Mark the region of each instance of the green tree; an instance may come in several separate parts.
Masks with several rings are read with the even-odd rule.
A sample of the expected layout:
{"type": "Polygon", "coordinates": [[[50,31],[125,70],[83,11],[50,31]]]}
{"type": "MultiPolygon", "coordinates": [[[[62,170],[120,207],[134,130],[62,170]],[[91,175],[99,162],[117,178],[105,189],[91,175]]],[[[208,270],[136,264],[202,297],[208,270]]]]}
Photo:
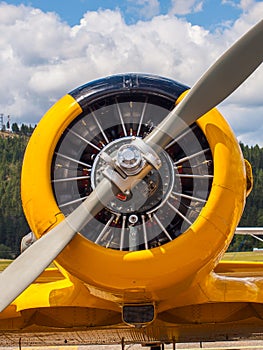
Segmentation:
{"type": "Polygon", "coordinates": [[[23,214],[20,196],[20,176],[23,156],[28,139],[26,136],[17,136],[11,137],[4,138],[0,137],[0,243],[10,248],[11,252],[18,255],[20,248],[20,239],[30,230],[23,214]]]}
{"type": "MultiPolygon", "coordinates": [[[[245,208],[242,217],[240,221],[239,226],[244,227],[263,227],[263,148],[261,148],[257,145],[253,146],[249,146],[240,144],[245,160],[246,158],[251,164],[253,172],[253,177],[254,181],[253,188],[250,194],[247,199],[245,208]]],[[[252,250],[254,247],[261,248],[263,247],[263,243],[259,241],[252,237],[244,236],[235,236],[229,248],[230,251],[238,251],[252,250]]]]}
{"type": "Polygon", "coordinates": [[[0,258],[3,259],[10,259],[14,258],[14,254],[12,254],[12,252],[10,248],[3,244],[0,244],[0,258]]]}
{"type": "Polygon", "coordinates": [[[17,123],[13,123],[11,128],[14,133],[19,133],[20,130],[17,123]]]}

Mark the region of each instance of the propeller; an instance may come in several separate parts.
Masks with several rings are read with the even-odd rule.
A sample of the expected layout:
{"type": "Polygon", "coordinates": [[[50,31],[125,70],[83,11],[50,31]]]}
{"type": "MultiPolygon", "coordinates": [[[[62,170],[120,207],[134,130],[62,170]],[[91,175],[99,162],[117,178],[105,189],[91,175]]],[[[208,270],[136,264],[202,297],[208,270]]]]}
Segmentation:
{"type": "Polygon", "coordinates": [[[104,207],[119,191],[116,187],[114,187],[108,179],[104,178],[97,187],[81,205],[77,207],[74,211],[55,227],[36,241],[12,262],[0,275],[0,284],[1,288],[0,297],[0,312],[4,309],[19,295],[43,272],[65,247],[69,243],[76,233],[104,207]]]}
{"type": "Polygon", "coordinates": [[[182,132],[185,128],[193,123],[200,117],[216,106],[238,88],[254,71],[262,62],[263,58],[263,48],[261,43],[263,38],[263,20],[261,20],[227,50],[204,74],[195,84],[180,104],[177,105],[159,125],[143,141],[150,143],[152,148],[159,147],[163,148],[174,138],[182,132]]]}
{"type": "MultiPolygon", "coordinates": [[[[261,44],[263,33],[263,19],[241,38],[214,63],[193,87],[188,94],[144,140],[146,148],[150,146],[154,151],[159,152],[174,138],[182,132],[185,128],[226,98],[261,64],[263,57],[263,49],[261,44]]],[[[7,307],[21,292],[29,286],[60,253],[80,229],[92,219],[119,191],[106,176],[83,203],[59,224],[38,240],[26,250],[0,274],[0,311],[7,307]]],[[[132,176],[134,180],[142,179],[152,167],[148,165],[138,174],[132,176]]]]}

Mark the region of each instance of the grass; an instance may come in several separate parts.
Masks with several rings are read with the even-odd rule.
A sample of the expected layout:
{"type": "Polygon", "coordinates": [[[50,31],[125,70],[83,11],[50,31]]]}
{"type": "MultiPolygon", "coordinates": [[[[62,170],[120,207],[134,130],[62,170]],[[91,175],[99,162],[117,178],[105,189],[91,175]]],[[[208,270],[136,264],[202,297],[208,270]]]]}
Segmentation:
{"type": "Polygon", "coordinates": [[[250,261],[259,262],[263,262],[263,251],[250,251],[246,252],[226,252],[222,260],[241,261],[250,261]]]}
{"type": "Polygon", "coordinates": [[[0,259],[0,271],[3,271],[12,261],[13,260],[4,259],[0,259]]]}
{"type": "MultiPolygon", "coordinates": [[[[4,270],[13,260],[5,259],[1,259],[0,257],[0,272],[4,270]]],[[[49,267],[54,268],[55,266],[52,262],[49,267]]]]}

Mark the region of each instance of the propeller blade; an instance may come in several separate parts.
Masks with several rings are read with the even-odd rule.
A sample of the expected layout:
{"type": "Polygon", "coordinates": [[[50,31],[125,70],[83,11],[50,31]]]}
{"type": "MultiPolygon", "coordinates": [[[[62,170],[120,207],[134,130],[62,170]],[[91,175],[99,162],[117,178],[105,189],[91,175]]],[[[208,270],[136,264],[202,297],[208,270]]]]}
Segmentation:
{"type": "Polygon", "coordinates": [[[86,224],[113,198],[116,193],[117,189],[113,187],[110,181],[104,178],[86,200],[59,224],[54,228],[44,235],[27,249],[10,264],[0,275],[0,312],[3,310],[30,285],[58,255],[65,247],[82,227],[86,224]]]}
{"type": "MultiPolygon", "coordinates": [[[[263,19],[238,41],[216,61],[193,87],[183,101],[174,108],[168,115],[144,140],[158,151],[163,148],[184,129],[227,97],[261,64],[263,56],[263,48],[261,44],[263,33],[263,19]]],[[[26,250],[0,274],[0,286],[1,290],[0,301],[0,311],[7,307],[20,293],[28,287],[59,254],[71,240],[77,232],[111,200],[118,191],[105,177],[85,201],[64,220],[42,237],[26,250]]],[[[147,167],[146,174],[151,167],[147,167]]]]}
{"type": "Polygon", "coordinates": [[[188,126],[195,122],[200,117],[221,102],[242,84],[262,62],[263,58],[263,48],[262,44],[263,34],[263,20],[262,20],[244,35],[217,60],[196,83],[185,97],[168,115],[144,140],[158,151],[159,147],[164,148],[167,144],[184,130],[188,126]]]}

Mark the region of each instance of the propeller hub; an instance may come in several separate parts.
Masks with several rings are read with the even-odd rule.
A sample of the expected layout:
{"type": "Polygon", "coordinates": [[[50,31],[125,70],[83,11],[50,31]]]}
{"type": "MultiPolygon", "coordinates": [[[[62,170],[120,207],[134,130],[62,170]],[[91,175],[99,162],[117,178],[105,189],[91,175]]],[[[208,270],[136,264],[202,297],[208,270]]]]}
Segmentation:
{"type": "MultiPolygon", "coordinates": [[[[172,161],[166,152],[162,152],[160,155],[162,166],[158,171],[154,167],[147,176],[132,189],[132,194],[122,197],[118,196],[108,203],[106,207],[117,215],[124,214],[134,215],[131,220],[135,220],[135,215],[143,215],[144,212],[150,213],[157,210],[160,205],[167,200],[167,198],[170,194],[175,183],[174,170],[172,161]]],[[[136,145],[132,144],[134,137],[123,137],[115,140],[108,144],[94,161],[91,173],[91,183],[94,190],[104,177],[105,171],[108,167],[108,165],[114,166],[114,163],[110,165],[110,160],[116,159],[117,167],[127,175],[133,175],[140,172],[145,163],[143,152],[136,145]]]]}
{"type": "Polygon", "coordinates": [[[117,161],[120,167],[127,173],[132,175],[137,173],[141,170],[143,165],[141,152],[136,146],[131,144],[127,144],[120,147],[117,154],[117,161]]]}

